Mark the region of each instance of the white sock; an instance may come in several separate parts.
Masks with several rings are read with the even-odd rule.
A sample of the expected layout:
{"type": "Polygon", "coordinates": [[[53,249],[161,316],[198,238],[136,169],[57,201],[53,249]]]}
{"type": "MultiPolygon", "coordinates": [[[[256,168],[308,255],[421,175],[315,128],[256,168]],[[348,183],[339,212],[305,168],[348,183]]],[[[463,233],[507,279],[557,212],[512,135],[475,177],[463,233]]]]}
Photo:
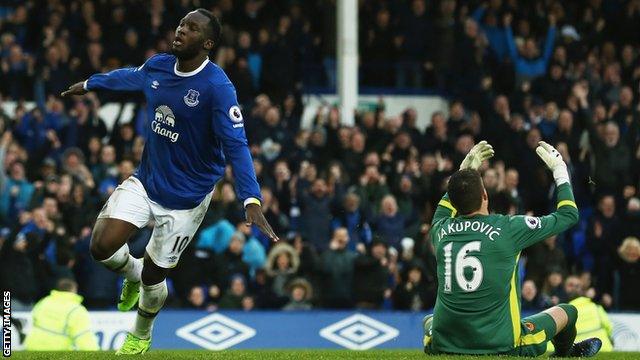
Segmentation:
{"type": "Polygon", "coordinates": [[[157,314],[163,305],[168,293],[166,282],[165,280],[157,284],[151,285],[146,285],[142,284],[141,289],[135,325],[132,331],[133,335],[141,339],[149,339],[151,336],[153,323],[157,314]]]}
{"type": "Polygon", "coordinates": [[[143,266],[143,262],[142,259],[136,258],[129,254],[129,263],[125,267],[126,271],[122,274],[126,277],[126,279],[132,282],[141,282],[141,274],[143,266]]]}
{"type": "Polygon", "coordinates": [[[130,255],[128,246],[126,243],[110,257],[101,261],[106,267],[126,277],[128,281],[136,282],[140,282],[142,269],[143,265],[141,259],[137,259],[130,255]]]}

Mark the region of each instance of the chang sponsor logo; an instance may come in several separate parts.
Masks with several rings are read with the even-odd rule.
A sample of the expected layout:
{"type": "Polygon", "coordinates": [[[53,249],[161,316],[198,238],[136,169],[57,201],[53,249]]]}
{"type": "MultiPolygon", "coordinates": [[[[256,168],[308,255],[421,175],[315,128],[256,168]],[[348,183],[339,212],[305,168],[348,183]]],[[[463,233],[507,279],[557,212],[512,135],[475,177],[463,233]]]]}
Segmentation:
{"type": "Polygon", "coordinates": [[[169,138],[171,142],[175,143],[178,139],[180,134],[174,130],[176,120],[172,110],[166,105],[161,105],[155,109],[154,119],[151,123],[152,131],[161,136],[169,138]]]}

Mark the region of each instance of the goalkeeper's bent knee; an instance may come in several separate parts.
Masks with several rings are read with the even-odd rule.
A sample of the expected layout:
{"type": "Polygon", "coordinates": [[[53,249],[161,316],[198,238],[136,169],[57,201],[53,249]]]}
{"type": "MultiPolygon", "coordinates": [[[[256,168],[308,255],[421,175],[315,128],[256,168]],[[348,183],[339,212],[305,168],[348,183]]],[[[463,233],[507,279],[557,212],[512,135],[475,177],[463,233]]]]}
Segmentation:
{"type": "Polygon", "coordinates": [[[568,304],[560,304],[557,306],[564,310],[568,317],[568,321],[566,327],[566,328],[575,327],[578,316],[578,312],[576,307],[574,305],[568,304]]]}

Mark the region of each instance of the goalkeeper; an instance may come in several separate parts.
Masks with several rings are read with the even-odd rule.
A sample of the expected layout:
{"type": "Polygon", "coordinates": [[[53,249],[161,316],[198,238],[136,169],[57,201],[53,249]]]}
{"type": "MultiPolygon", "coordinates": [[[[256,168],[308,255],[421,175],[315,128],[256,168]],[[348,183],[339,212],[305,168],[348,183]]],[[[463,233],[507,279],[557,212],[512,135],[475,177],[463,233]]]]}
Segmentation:
{"type": "Polygon", "coordinates": [[[424,345],[426,354],[450,353],[457,354],[497,354],[521,356],[537,356],[543,354],[549,341],[554,344],[557,356],[584,357],[596,355],[601,346],[601,340],[594,338],[575,344],[577,311],[573,305],[561,304],[524,319],[520,317],[520,293],[517,264],[522,250],[550,236],[560,233],[578,222],[578,211],[574,200],[567,168],[558,151],[545,142],[540,142],[536,152],[553,173],[557,187],[557,211],[544,217],[491,215],[488,211],[488,196],[477,170],[483,161],[493,156],[493,148],[485,140],[473,147],[462,163],[460,170],[452,175],[448,184],[448,191],[439,203],[434,216],[430,235],[436,250],[438,285],[438,293],[433,315],[425,316],[424,325],[425,330],[424,345]]]}

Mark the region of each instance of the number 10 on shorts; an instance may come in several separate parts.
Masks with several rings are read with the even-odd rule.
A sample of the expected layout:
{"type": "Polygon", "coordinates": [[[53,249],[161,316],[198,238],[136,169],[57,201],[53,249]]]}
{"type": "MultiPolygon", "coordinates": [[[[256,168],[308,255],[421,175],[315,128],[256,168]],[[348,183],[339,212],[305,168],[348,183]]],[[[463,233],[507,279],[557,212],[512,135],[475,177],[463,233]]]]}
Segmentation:
{"type": "Polygon", "coordinates": [[[172,248],[171,253],[180,253],[184,250],[187,245],[189,241],[189,236],[185,236],[181,238],[182,237],[178,235],[172,248]]]}

